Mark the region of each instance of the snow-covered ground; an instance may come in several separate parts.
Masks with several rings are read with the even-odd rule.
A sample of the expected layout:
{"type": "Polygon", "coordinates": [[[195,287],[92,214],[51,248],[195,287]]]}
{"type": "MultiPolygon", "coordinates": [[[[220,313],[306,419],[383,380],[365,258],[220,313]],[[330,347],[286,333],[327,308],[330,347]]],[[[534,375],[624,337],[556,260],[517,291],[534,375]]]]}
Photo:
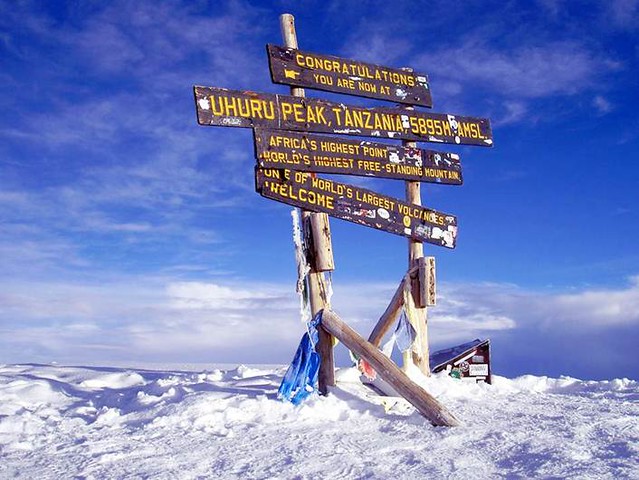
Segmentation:
{"type": "Polygon", "coordinates": [[[327,397],[314,397],[298,407],[274,399],[285,368],[245,367],[206,370],[168,369],[159,370],[45,365],[0,365],[0,478],[58,479],[63,478],[180,478],[463,478],[639,478],[639,383],[631,380],[593,381],[526,376],[513,379],[495,377],[493,385],[474,385],[441,376],[426,380],[423,385],[451,410],[464,424],[456,428],[433,427],[412,409],[397,405],[386,412],[384,407],[366,396],[353,369],[340,370],[338,387],[327,397]]]}

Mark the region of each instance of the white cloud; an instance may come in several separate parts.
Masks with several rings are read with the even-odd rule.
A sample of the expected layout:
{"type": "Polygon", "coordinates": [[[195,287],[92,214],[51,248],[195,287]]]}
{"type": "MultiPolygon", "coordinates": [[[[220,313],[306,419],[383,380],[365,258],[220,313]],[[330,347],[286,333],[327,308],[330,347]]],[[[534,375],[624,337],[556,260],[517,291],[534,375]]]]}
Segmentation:
{"type": "MultiPolygon", "coordinates": [[[[390,66],[395,65],[399,58],[405,55],[410,48],[410,42],[400,37],[391,37],[384,33],[372,33],[368,31],[364,34],[360,29],[360,33],[351,37],[350,41],[346,42],[347,46],[344,49],[343,56],[361,61],[390,66]]],[[[376,29],[385,30],[378,25],[367,26],[370,31],[376,29]]]]}
{"type": "Polygon", "coordinates": [[[609,0],[611,1],[605,2],[608,8],[609,15],[615,25],[624,28],[637,28],[639,25],[639,0],[609,0]]]}
{"type": "Polygon", "coordinates": [[[476,39],[468,40],[461,46],[437,51],[419,56],[416,60],[417,65],[427,66],[442,76],[451,79],[461,79],[468,84],[479,84],[501,94],[516,98],[534,98],[577,93],[593,86],[599,76],[619,67],[616,62],[597,56],[578,43],[574,42],[550,42],[539,46],[525,45],[504,50],[498,50],[476,39]]]}
{"type": "Polygon", "coordinates": [[[616,290],[591,290],[573,294],[565,294],[554,297],[552,307],[555,311],[556,318],[570,326],[601,328],[609,326],[631,325],[639,324],[639,275],[630,279],[630,286],[624,289],[616,290]]]}
{"type": "Polygon", "coordinates": [[[501,116],[497,118],[492,122],[493,126],[500,126],[515,123],[522,120],[527,115],[528,109],[524,102],[516,101],[505,101],[503,105],[505,112],[501,116]]]}
{"type": "Polygon", "coordinates": [[[158,360],[171,357],[175,359],[233,361],[242,351],[251,350],[254,359],[284,361],[305,329],[299,320],[299,305],[293,289],[277,285],[252,285],[250,290],[231,283],[173,282],[158,278],[119,278],[103,276],[90,282],[69,283],[38,281],[5,283],[0,298],[1,361],[111,361],[137,359],[158,360]]]}
{"type": "MultiPolygon", "coordinates": [[[[300,323],[298,299],[291,284],[230,282],[176,281],[159,277],[104,277],[83,283],[37,282],[4,282],[1,286],[1,310],[0,361],[66,361],[81,362],[138,360],[143,361],[233,362],[252,361],[282,363],[288,362],[305,327],[300,323]]],[[[429,309],[430,342],[435,348],[479,338],[494,338],[498,343],[497,358],[507,361],[525,351],[546,351],[558,365],[568,365],[575,348],[552,346],[562,339],[579,339],[583,342],[607,338],[620,329],[626,329],[628,335],[639,335],[639,280],[639,276],[631,278],[628,286],[616,289],[586,289],[573,293],[536,292],[505,284],[442,284],[436,308],[429,309]]],[[[332,304],[340,316],[366,338],[389,302],[396,284],[336,284],[332,304]]],[[[524,372],[527,364],[518,363],[524,372]]]]}
{"type": "Polygon", "coordinates": [[[269,301],[282,301],[282,292],[271,288],[266,290],[254,289],[245,289],[204,282],[179,282],[170,284],[166,287],[167,295],[171,298],[171,307],[180,310],[245,309],[256,303],[264,304],[269,301]]]}
{"type": "MultiPolygon", "coordinates": [[[[444,301],[449,297],[454,298],[454,303],[445,303],[447,314],[466,319],[469,311],[481,309],[488,314],[500,317],[504,316],[514,322],[512,328],[544,328],[550,326],[562,330],[568,330],[576,327],[593,330],[602,329],[613,326],[639,325],[639,277],[631,277],[627,287],[616,289],[584,289],[576,293],[560,293],[528,291],[511,285],[494,284],[464,285],[449,285],[442,288],[446,294],[444,301]]],[[[439,309],[434,309],[433,317],[439,316],[439,309]]]]}
{"type": "Polygon", "coordinates": [[[594,98],[592,103],[596,110],[601,114],[605,114],[610,112],[613,108],[612,104],[604,97],[600,95],[594,96],[594,98]]]}

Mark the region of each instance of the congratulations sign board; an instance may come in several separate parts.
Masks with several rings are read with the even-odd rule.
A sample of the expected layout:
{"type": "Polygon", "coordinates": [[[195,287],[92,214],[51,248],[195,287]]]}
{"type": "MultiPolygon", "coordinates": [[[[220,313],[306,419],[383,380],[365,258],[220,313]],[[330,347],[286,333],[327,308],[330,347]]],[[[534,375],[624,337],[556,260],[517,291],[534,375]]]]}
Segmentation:
{"type": "Polygon", "coordinates": [[[326,55],[322,55],[306,52],[291,48],[285,48],[269,44],[267,50],[272,81],[276,83],[379,99],[408,104],[432,107],[432,100],[427,75],[326,55]]]}
{"type": "Polygon", "coordinates": [[[278,130],[254,128],[254,136],[256,157],[260,166],[267,168],[285,168],[304,171],[378,177],[457,185],[462,185],[461,163],[458,155],[454,154],[343,138],[278,130]]]}
{"type": "Polygon", "coordinates": [[[322,133],[336,133],[363,136],[392,138],[408,140],[469,145],[492,146],[492,132],[488,119],[406,110],[395,108],[367,108],[330,102],[317,99],[232,90],[210,87],[195,86],[194,91],[199,125],[246,127],[261,127],[322,133]]]}
{"type": "Polygon", "coordinates": [[[457,227],[456,217],[402,201],[365,189],[320,178],[314,177],[309,173],[284,169],[266,169],[256,168],[256,190],[262,196],[311,211],[322,212],[334,217],[417,240],[453,249],[456,243],[457,227]]]}

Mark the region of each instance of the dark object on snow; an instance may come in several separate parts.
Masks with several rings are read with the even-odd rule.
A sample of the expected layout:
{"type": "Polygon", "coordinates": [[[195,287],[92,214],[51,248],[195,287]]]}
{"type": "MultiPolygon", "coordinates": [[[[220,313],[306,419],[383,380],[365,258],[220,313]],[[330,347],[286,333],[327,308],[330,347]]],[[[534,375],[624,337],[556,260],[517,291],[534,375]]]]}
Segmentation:
{"type": "Polygon", "coordinates": [[[435,373],[442,371],[446,371],[453,377],[475,382],[482,381],[491,384],[490,351],[490,339],[485,340],[475,339],[475,340],[446,349],[440,350],[435,352],[430,355],[430,363],[432,372],[435,373]]]}

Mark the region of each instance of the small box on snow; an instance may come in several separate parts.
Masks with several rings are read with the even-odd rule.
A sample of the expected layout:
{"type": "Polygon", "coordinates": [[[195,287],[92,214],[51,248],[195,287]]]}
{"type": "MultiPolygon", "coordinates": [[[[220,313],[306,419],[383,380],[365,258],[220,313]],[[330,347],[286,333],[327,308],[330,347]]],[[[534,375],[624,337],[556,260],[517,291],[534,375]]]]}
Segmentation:
{"type": "Polygon", "coordinates": [[[490,354],[490,339],[485,340],[475,339],[475,340],[446,349],[440,350],[435,352],[430,355],[430,363],[432,372],[435,373],[442,371],[447,371],[450,376],[467,381],[491,383],[490,354]]]}

